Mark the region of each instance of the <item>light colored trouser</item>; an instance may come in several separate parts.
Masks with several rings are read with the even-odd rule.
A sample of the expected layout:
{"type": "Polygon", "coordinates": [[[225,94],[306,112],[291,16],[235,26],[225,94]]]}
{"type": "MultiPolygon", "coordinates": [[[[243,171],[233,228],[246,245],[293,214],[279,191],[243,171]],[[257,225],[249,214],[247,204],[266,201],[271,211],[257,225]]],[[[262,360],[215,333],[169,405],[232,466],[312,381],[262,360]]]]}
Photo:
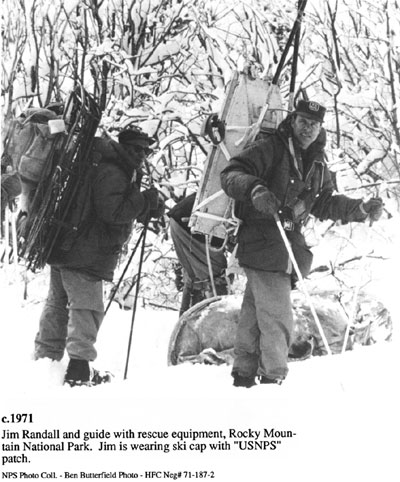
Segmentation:
{"type": "MultiPolygon", "coordinates": [[[[171,217],[170,226],[171,236],[179,261],[187,274],[187,279],[193,283],[200,282],[209,279],[209,271],[205,244],[194,238],[171,217]]],[[[217,250],[210,249],[210,255],[212,272],[214,277],[220,276],[222,272],[226,269],[227,263],[223,250],[217,250]]]]}
{"type": "MultiPolygon", "coordinates": [[[[170,230],[176,253],[179,261],[183,269],[183,282],[184,284],[180,312],[180,316],[194,304],[205,298],[205,293],[207,290],[211,294],[210,276],[205,243],[198,240],[189,233],[177,222],[171,218],[170,221],[170,230]],[[196,291],[197,296],[193,295],[196,291]]],[[[212,273],[218,294],[226,291],[226,281],[217,279],[223,275],[227,265],[227,261],[223,250],[218,250],[210,249],[209,254],[212,273]]]]}
{"type": "Polygon", "coordinates": [[[284,273],[262,271],[245,268],[247,283],[243,299],[234,348],[235,359],[232,371],[246,377],[252,377],[258,375],[274,379],[277,378],[284,379],[288,373],[287,361],[293,328],[293,315],[290,295],[291,289],[290,276],[284,273]]]}
{"type": "Polygon", "coordinates": [[[35,358],[42,358],[47,357],[56,360],[62,360],[65,348],[70,358],[81,359],[91,361],[96,358],[97,353],[94,347],[99,329],[104,317],[103,290],[103,285],[102,281],[76,271],[51,267],[50,274],[50,282],[48,296],[39,321],[39,330],[35,339],[35,358]]]}

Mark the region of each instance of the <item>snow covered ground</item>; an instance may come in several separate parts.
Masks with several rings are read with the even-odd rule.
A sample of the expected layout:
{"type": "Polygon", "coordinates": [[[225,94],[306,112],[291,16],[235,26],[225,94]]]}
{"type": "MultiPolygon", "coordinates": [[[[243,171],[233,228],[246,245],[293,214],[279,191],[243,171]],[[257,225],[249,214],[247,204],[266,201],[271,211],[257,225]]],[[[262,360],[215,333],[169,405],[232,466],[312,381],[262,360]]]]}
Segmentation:
{"type": "MultiPolygon", "coordinates": [[[[26,451],[29,462],[11,463],[6,458],[3,472],[24,472],[48,478],[42,471],[64,481],[75,474],[82,480],[81,471],[102,478],[136,478],[211,480],[222,482],[274,480],[279,481],[392,481],[399,480],[398,448],[399,418],[399,327],[398,284],[395,279],[400,263],[395,243],[390,264],[381,268],[382,276],[374,287],[375,294],[389,307],[394,323],[393,341],[360,348],[344,354],[315,358],[290,364],[289,376],[282,386],[257,386],[250,389],[232,387],[229,366],[182,365],[173,367],[167,365],[167,350],[170,335],[177,320],[177,312],[139,307],[136,314],[127,380],[124,376],[132,312],[121,310],[115,302],[106,316],[97,345],[99,356],[95,366],[112,372],[115,376],[111,384],[90,388],[70,388],[62,385],[67,359],[58,362],[32,361],[32,349],[43,298],[46,293],[45,285],[39,285],[39,293],[32,292],[26,301],[22,300],[23,285],[20,281],[9,283],[2,272],[0,344],[2,392],[0,416],[10,418],[10,414],[32,414],[33,422],[24,424],[2,423],[2,444],[22,443],[21,439],[8,439],[7,431],[20,433],[24,429],[39,432],[56,429],[76,433],[72,443],[84,443],[84,432],[90,432],[93,438],[88,441],[91,450],[26,451]],[[122,438],[113,432],[131,430],[135,438],[122,438]],[[157,433],[155,438],[137,438],[140,431],[157,433]],[[101,441],[115,445],[115,450],[99,450],[101,441]],[[133,449],[129,444],[138,442],[156,445],[133,449]],[[214,439],[196,435],[200,431],[213,431],[214,439]],[[254,445],[257,430],[264,446],[254,445]],[[271,435],[271,428],[288,436],[271,435]],[[220,450],[212,449],[210,444],[219,442],[220,450]],[[100,439],[108,430],[110,438],[100,439]]],[[[10,457],[21,452],[4,450],[2,456],[10,457]]],[[[37,439],[33,442],[55,442],[37,439]]]]}
{"type": "MultiPolygon", "coordinates": [[[[91,388],[71,388],[61,385],[67,360],[58,363],[34,362],[31,358],[33,340],[41,307],[40,303],[28,303],[22,306],[20,285],[2,289],[1,357],[2,397],[2,416],[12,413],[33,413],[33,423],[22,428],[38,431],[57,429],[68,431],[94,432],[123,430],[169,432],[170,452],[161,450],[137,451],[97,451],[99,440],[93,440],[94,451],[29,452],[30,463],[6,464],[2,470],[34,473],[53,472],[63,481],[66,472],[115,473],[117,477],[122,472],[150,478],[146,472],[161,471],[164,480],[182,472],[180,478],[196,478],[195,471],[212,471],[217,481],[265,480],[298,481],[334,480],[395,481],[399,475],[398,454],[399,407],[398,345],[396,341],[359,349],[339,356],[315,358],[291,364],[289,376],[282,386],[258,386],[249,390],[232,388],[229,366],[184,365],[169,368],[166,363],[169,336],[176,321],[176,312],[138,309],[134,325],[132,349],[127,379],[123,380],[132,312],[120,310],[116,304],[110,310],[105,320],[98,343],[99,357],[96,366],[113,371],[115,377],[112,384],[91,388]],[[240,448],[229,435],[229,430],[268,430],[272,428],[297,435],[281,439],[277,450],[240,448]],[[230,449],[214,451],[207,445],[212,439],[186,439],[185,449],[173,450],[172,431],[186,431],[190,437],[190,431],[224,431],[230,449]],[[188,447],[206,445],[203,452],[188,447]]],[[[17,430],[22,427],[3,425],[3,429],[17,430]]],[[[128,440],[108,440],[119,444],[128,440]]]]}
{"type": "MultiPolygon", "coordinates": [[[[56,479],[117,478],[214,480],[218,482],[260,481],[289,482],[339,481],[388,482],[400,481],[399,446],[399,337],[400,313],[398,277],[400,271],[399,222],[398,216],[396,237],[389,247],[385,241],[390,229],[375,233],[374,248],[381,235],[382,246],[376,254],[392,261],[376,265],[374,282],[367,287],[390,309],[394,325],[393,341],[362,348],[340,355],[316,358],[290,364],[289,377],[282,386],[257,386],[249,390],[232,387],[229,366],[182,365],[174,367],[166,366],[168,342],[178,314],[169,310],[138,309],[135,320],[128,376],[124,375],[132,313],[113,305],[104,322],[97,345],[99,356],[95,366],[112,372],[116,376],[111,384],[92,388],[70,388],[62,385],[67,362],[32,361],[32,348],[46,287],[42,284],[35,293],[30,285],[28,300],[23,302],[23,281],[0,268],[0,363],[1,391],[0,400],[2,479],[56,479]],[[61,450],[46,450],[39,444],[61,443],[65,443],[61,450]],[[60,430],[60,438],[43,438],[54,431],[60,430]],[[23,442],[36,443],[31,450],[24,449],[23,442]],[[130,445],[144,442],[142,449],[130,445]],[[22,430],[29,431],[23,439],[22,430]]],[[[374,59],[374,49],[379,47],[377,40],[386,38],[387,21],[374,31],[372,48],[365,38],[357,38],[354,45],[368,54],[368,59],[359,58],[353,67],[363,73],[365,64],[371,65],[372,77],[367,75],[354,87],[343,85],[340,96],[343,110],[351,109],[353,115],[362,117],[375,101],[387,93],[386,76],[381,68],[380,55],[374,59]]],[[[329,262],[338,268],[340,261],[371,252],[369,234],[362,232],[354,246],[347,236],[333,230],[332,238],[316,254],[316,266],[329,262]]],[[[351,118],[341,120],[342,129],[354,135],[354,146],[371,148],[370,155],[359,166],[359,173],[382,152],[375,149],[378,138],[359,123],[355,130],[351,118]]],[[[243,61],[242,52],[229,49],[226,59],[208,42],[227,80],[231,77],[230,59],[233,66],[243,61]]],[[[192,107],[177,102],[168,94],[156,99],[156,111],[165,102],[185,121],[193,116],[192,107]]],[[[171,46],[185,51],[186,41],[197,54],[197,43],[188,42],[184,28],[182,42],[160,43],[156,55],[171,54],[171,46]]],[[[311,39],[315,52],[325,49],[325,36],[318,27],[311,39]]],[[[370,275],[365,258],[360,260],[359,283],[361,288],[370,275]]],[[[228,30],[236,34],[236,11],[234,3],[226,10],[233,21],[228,30]]],[[[215,37],[220,45],[227,31],[214,29],[204,33],[215,37]]],[[[45,69],[43,82],[48,72],[48,57],[44,50],[36,49],[45,69]]],[[[316,57],[306,51],[305,75],[312,75],[310,67],[316,57]]],[[[217,98],[211,111],[216,112],[223,98],[222,89],[210,93],[217,98]]],[[[92,44],[97,53],[110,48],[108,35],[104,44],[92,44]]],[[[263,62],[269,65],[272,58],[262,43],[257,48],[265,55],[263,62]]],[[[359,1],[356,8],[368,20],[369,10],[359,1]]],[[[203,81],[201,75],[190,75],[194,86],[203,81]]],[[[252,17],[246,15],[243,26],[250,31],[252,17]]],[[[348,38],[350,29],[343,29],[338,21],[342,38],[348,38]]],[[[74,36],[80,34],[79,25],[71,24],[74,36]]],[[[11,92],[23,92],[22,85],[15,84],[11,92]]],[[[347,281],[345,268],[336,274],[347,281]]],[[[386,118],[378,108],[375,119],[386,118]]],[[[384,102],[383,107],[390,113],[392,105],[384,102]]],[[[6,60],[11,67],[15,60],[12,55],[6,60]]],[[[36,6],[40,18],[41,5],[30,2],[36,6]]],[[[172,13],[179,2],[171,2],[172,13]]],[[[63,25],[63,14],[55,25],[63,25]]],[[[347,181],[348,171],[345,167],[343,177],[347,181]]],[[[108,126],[115,121],[103,118],[108,126]]],[[[324,18],[323,8],[316,17],[324,18]]],[[[31,37],[26,47],[35,44],[31,37]]],[[[11,15],[12,25],[19,25],[11,15]]],[[[90,29],[91,21],[83,26],[90,29]]]]}

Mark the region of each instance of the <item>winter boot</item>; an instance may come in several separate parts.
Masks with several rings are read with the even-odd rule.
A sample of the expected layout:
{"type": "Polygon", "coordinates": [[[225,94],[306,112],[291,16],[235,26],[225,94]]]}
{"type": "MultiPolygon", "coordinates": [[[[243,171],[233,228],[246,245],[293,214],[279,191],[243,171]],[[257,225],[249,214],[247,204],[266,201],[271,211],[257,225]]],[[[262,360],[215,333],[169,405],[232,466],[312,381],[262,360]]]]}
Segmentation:
{"type": "Polygon", "coordinates": [[[181,305],[180,309],[179,316],[182,316],[185,312],[198,303],[204,300],[206,297],[203,290],[197,286],[195,288],[192,283],[185,283],[183,288],[181,305]]]}
{"type": "Polygon", "coordinates": [[[72,387],[77,386],[87,386],[89,387],[101,384],[110,382],[112,378],[112,374],[108,372],[102,373],[95,369],[90,368],[88,360],[70,359],[64,381],[64,384],[67,384],[72,387]]]}
{"type": "Polygon", "coordinates": [[[231,375],[234,377],[233,386],[238,387],[243,387],[250,388],[256,385],[255,378],[256,377],[249,377],[243,376],[236,372],[231,375]]]}
{"type": "Polygon", "coordinates": [[[178,262],[174,262],[173,265],[173,269],[175,276],[175,280],[174,280],[176,288],[177,288],[178,292],[182,291],[184,286],[183,271],[182,265],[178,262]]]}
{"type": "Polygon", "coordinates": [[[179,313],[179,316],[182,316],[191,306],[191,288],[192,287],[187,284],[186,283],[183,287],[181,305],[179,313]]]}
{"type": "Polygon", "coordinates": [[[283,381],[282,379],[273,379],[263,376],[262,375],[259,379],[260,384],[276,384],[281,385],[283,381]]]}
{"type": "Polygon", "coordinates": [[[217,296],[223,296],[228,294],[228,286],[227,279],[223,276],[219,276],[214,279],[214,282],[217,296]]]}
{"type": "Polygon", "coordinates": [[[191,295],[191,307],[199,303],[205,299],[206,299],[206,296],[203,290],[201,289],[193,289],[191,295]]]}

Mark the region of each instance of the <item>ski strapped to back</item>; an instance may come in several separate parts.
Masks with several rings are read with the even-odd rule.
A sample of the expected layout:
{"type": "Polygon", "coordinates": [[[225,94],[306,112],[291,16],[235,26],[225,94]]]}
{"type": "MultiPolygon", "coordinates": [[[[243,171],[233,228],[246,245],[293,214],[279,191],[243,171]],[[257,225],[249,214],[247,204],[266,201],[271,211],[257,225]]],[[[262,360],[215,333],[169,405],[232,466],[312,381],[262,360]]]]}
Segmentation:
{"type": "Polygon", "coordinates": [[[61,229],[65,227],[65,221],[72,207],[80,185],[90,166],[91,158],[90,154],[95,136],[101,117],[101,113],[97,102],[80,86],[71,93],[66,103],[63,116],[67,134],[63,138],[55,151],[47,160],[47,164],[42,171],[40,179],[29,207],[20,240],[19,255],[27,261],[27,268],[34,272],[44,267],[58,239],[61,229]]]}

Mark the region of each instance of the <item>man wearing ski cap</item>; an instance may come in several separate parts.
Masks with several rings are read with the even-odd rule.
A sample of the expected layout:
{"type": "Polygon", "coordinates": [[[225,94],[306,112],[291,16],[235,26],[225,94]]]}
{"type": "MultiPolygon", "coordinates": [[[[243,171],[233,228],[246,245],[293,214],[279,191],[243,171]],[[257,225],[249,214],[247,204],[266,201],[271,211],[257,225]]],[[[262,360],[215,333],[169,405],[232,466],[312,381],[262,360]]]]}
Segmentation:
{"type": "Polygon", "coordinates": [[[95,343],[104,315],[103,292],[103,280],[112,281],[115,269],[124,245],[129,238],[135,220],[145,223],[150,219],[163,216],[164,204],[157,190],[153,188],[141,191],[140,187],[142,174],[141,167],[150,151],[150,145],[155,141],[138,128],[131,128],[119,133],[119,143],[110,138],[95,138],[92,154],[92,170],[83,183],[76,200],[74,208],[65,221],[66,226],[70,225],[71,229],[65,231],[52,252],[48,262],[50,266],[50,284],[48,296],[42,312],[35,341],[35,359],[48,358],[58,361],[62,359],[66,349],[69,360],[64,382],[72,386],[90,386],[109,381],[110,375],[93,369],[89,364],[97,358],[95,343]]]}
{"type": "Polygon", "coordinates": [[[288,374],[287,358],[293,335],[293,318],[290,293],[296,279],[293,265],[276,220],[277,215],[289,241],[302,277],[308,276],[312,261],[312,254],[302,233],[302,226],[310,214],[321,220],[329,219],[345,223],[350,222],[377,221],[383,212],[382,199],[376,198],[366,202],[335,193],[331,176],[324,159],[324,150],[326,143],[326,132],[322,126],[326,111],[325,107],[314,101],[299,100],[295,110],[279,126],[276,132],[260,138],[231,159],[228,165],[221,173],[221,183],[225,193],[236,201],[237,215],[243,220],[238,236],[237,257],[247,276],[247,283],[243,299],[234,350],[235,357],[232,372],[235,386],[250,387],[256,384],[256,380],[263,384],[281,383],[288,374]]]}
{"type": "Polygon", "coordinates": [[[129,149],[131,147],[137,152],[144,152],[148,156],[152,151],[151,146],[156,142],[155,139],[146,134],[145,132],[137,128],[130,128],[123,131],[119,133],[118,138],[119,143],[122,144],[125,149],[129,149]]]}
{"type": "Polygon", "coordinates": [[[312,101],[306,101],[300,99],[297,104],[295,111],[295,114],[299,114],[304,117],[316,120],[322,124],[324,120],[324,117],[327,109],[320,104],[316,102],[312,101]]]}

